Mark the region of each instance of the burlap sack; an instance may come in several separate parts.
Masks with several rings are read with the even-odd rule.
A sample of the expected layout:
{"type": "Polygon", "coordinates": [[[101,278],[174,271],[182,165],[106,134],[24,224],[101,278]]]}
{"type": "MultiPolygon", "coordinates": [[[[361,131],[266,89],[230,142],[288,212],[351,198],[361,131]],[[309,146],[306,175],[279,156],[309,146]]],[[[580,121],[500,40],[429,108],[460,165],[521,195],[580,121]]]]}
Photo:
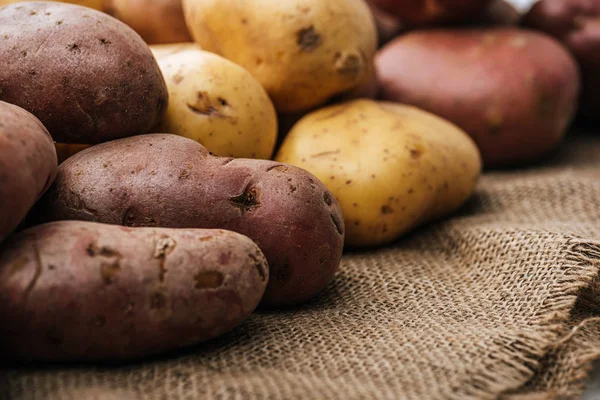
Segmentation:
{"type": "Polygon", "coordinates": [[[600,137],[574,137],[564,151],[547,164],[530,169],[486,174],[474,199],[454,219],[426,227],[390,247],[372,252],[348,254],[334,283],[318,299],[304,307],[288,312],[260,312],[232,333],[209,344],[158,360],[118,367],[62,367],[18,369],[4,368],[0,378],[1,399],[353,399],[578,398],[592,361],[600,356],[600,137]]]}

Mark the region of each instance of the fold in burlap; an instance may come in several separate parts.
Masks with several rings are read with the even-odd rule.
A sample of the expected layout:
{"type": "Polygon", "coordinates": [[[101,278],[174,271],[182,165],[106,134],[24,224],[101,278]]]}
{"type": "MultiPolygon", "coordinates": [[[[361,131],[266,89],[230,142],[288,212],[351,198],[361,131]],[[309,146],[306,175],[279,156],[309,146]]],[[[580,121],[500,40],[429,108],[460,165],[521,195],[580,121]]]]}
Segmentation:
{"type": "Polygon", "coordinates": [[[455,218],[420,230],[392,246],[378,251],[348,254],[334,283],[313,303],[289,312],[259,312],[237,330],[214,342],[162,359],[120,367],[99,367],[5,368],[0,377],[0,399],[194,399],[198,398],[285,399],[508,398],[512,399],[579,398],[592,361],[600,355],[600,138],[573,137],[562,153],[540,167],[517,171],[494,172],[485,176],[474,199],[455,218]]]}

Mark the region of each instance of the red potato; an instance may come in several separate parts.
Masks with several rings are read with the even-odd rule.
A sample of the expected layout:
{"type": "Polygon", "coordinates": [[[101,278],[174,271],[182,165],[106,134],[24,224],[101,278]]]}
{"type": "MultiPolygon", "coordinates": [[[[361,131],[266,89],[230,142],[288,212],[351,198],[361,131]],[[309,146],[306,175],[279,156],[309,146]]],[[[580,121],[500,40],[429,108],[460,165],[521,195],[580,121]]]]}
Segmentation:
{"type": "Polygon", "coordinates": [[[600,121],[600,0],[542,0],[535,4],[525,16],[523,20],[524,25],[544,32],[556,38],[565,44],[578,60],[582,73],[582,93],[580,105],[581,115],[591,120],[600,121]]]}
{"type": "Polygon", "coordinates": [[[264,257],[256,245],[248,238],[232,232],[212,230],[182,230],[154,228],[129,228],[76,221],[65,221],[38,226],[22,232],[8,240],[0,250],[0,351],[4,358],[26,361],[118,361],[141,358],[200,343],[229,331],[246,319],[258,305],[268,281],[268,268],[264,257]]]}
{"type": "Polygon", "coordinates": [[[441,29],[410,33],[395,40],[381,50],[376,61],[383,99],[414,105],[443,117],[456,124],[472,136],[480,149],[486,166],[516,165],[533,161],[557,146],[565,134],[576,109],[579,92],[579,75],[575,61],[561,44],[546,35],[513,28],[442,30],[441,29]]]}

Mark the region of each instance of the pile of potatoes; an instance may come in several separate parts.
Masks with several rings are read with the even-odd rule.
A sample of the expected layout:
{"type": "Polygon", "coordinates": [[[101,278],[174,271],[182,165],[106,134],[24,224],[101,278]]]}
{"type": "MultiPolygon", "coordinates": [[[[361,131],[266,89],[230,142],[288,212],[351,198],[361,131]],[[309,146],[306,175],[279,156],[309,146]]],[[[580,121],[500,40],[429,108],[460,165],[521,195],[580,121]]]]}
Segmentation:
{"type": "Polygon", "coordinates": [[[340,265],[344,249],[389,245],[419,226],[449,217],[471,197],[484,167],[517,166],[535,161],[558,146],[583,101],[582,115],[598,117],[598,101],[592,96],[599,80],[596,58],[600,37],[581,12],[600,13],[600,8],[575,0],[561,8],[546,0],[522,20],[531,28],[518,28],[522,15],[503,0],[284,0],[100,0],[25,2],[0,0],[0,325],[0,356],[17,361],[122,361],[147,357],[207,341],[236,328],[258,308],[284,309],[309,302],[331,282],[340,265]]]}

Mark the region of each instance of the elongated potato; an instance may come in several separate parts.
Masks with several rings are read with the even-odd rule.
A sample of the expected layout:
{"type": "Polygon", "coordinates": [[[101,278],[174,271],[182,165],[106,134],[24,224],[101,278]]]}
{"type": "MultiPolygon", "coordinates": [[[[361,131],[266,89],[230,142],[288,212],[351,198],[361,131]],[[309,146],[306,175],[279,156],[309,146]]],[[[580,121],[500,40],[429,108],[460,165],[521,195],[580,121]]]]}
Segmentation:
{"type": "Polygon", "coordinates": [[[115,361],[144,357],[195,344],[215,337],[234,328],[249,316],[260,301],[268,280],[268,268],[262,253],[250,239],[232,232],[212,230],[180,230],[153,228],[129,228],[75,221],[66,221],[37,226],[14,236],[0,250],[0,323],[3,327],[0,339],[0,353],[6,358],[29,361],[115,361]]]}
{"type": "Polygon", "coordinates": [[[57,165],[57,157],[53,142],[49,134],[39,120],[26,111],[16,106],[0,101],[0,243],[11,232],[15,229],[41,195],[49,188],[55,177],[57,165]]]}
{"type": "Polygon", "coordinates": [[[259,82],[248,72],[236,64],[218,55],[184,45],[176,45],[173,53],[157,58],[167,84],[169,95],[169,106],[161,123],[153,131],[177,134],[197,141],[217,155],[241,158],[250,158],[271,159],[277,136],[277,115],[269,96],[259,82]]]}
{"type": "Polygon", "coordinates": [[[346,220],[346,243],[350,246],[375,246],[392,242],[405,233],[424,223],[447,215],[462,205],[473,192],[481,170],[481,159],[475,144],[467,134],[445,120],[411,106],[366,100],[357,100],[322,109],[307,115],[292,128],[277,155],[276,160],[306,169],[320,178],[339,200],[346,220]]]}
{"type": "Polygon", "coordinates": [[[344,238],[344,225],[342,213],[336,200],[318,179],[303,170],[272,161],[222,158],[213,156],[197,142],[176,135],[155,134],[138,136],[94,146],[71,157],[60,166],[57,180],[40,204],[39,215],[46,220],[76,219],[131,226],[156,226],[176,228],[219,228],[239,232],[253,239],[263,251],[268,260],[272,277],[263,300],[264,305],[275,306],[297,304],[310,299],[330,282],[340,262],[344,238]]]}
{"type": "Polygon", "coordinates": [[[104,13],[86,7],[56,2],[26,2],[0,7],[0,100],[19,105],[40,119],[57,143],[91,144],[147,132],[157,124],[167,106],[168,98],[166,86],[154,57],[146,44],[131,28],[104,13]]]}

